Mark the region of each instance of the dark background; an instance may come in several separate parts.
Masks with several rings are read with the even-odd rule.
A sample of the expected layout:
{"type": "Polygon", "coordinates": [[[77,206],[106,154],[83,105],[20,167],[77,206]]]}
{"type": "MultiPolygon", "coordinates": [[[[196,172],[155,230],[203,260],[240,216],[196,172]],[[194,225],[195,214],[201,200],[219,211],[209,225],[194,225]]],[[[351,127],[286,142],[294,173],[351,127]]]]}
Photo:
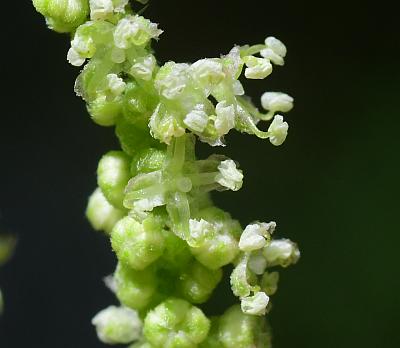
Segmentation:
{"type": "MultiPolygon", "coordinates": [[[[268,35],[275,35],[288,46],[288,54],[284,68],[277,67],[268,80],[245,83],[247,92],[257,100],[264,90],[285,91],[295,97],[295,109],[286,116],[290,126],[289,137],[283,146],[276,148],[257,138],[232,132],[227,139],[228,147],[216,149],[239,161],[245,173],[245,183],[241,192],[215,194],[215,200],[245,224],[257,219],[278,221],[277,235],[288,237],[298,242],[302,252],[300,264],[282,272],[279,292],[273,298],[274,307],[270,315],[276,348],[298,347],[311,348],[400,347],[399,254],[399,136],[399,37],[400,31],[396,11],[384,2],[344,1],[181,1],[152,0],[144,15],[159,24],[165,32],[155,47],[159,60],[192,61],[225,53],[235,44],[259,43],[268,35]]],[[[0,272],[0,285],[5,295],[6,313],[0,320],[0,348],[38,347],[76,348],[101,347],[89,320],[97,311],[115,302],[113,295],[103,286],[102,277],[112,272],[116,260],[105,237],[91,230],[83,214],[88,196],[96,186],[95,174],[98,158],[107,151],[118,148],[112,130],[95,126],[86,114],[84,103],[73,94],[73,82],[79,70],[65,62],[69,39],[46,29],[42,17],[35,12],[28,0],[2,2],[1,123],[0,199],[1,229],[18,235],[19,241],[15,256],[0,272]]],[[[200,146],[200,155],[211,151],[205,146],[200,146]]]]}

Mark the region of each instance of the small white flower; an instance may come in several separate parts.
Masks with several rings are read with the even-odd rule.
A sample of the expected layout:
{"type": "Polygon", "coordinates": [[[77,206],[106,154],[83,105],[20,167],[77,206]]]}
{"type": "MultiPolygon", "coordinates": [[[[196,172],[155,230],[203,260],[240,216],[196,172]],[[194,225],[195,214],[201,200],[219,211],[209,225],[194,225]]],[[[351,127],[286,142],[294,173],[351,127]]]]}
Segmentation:
{"type": "Polygon", "coordinates": [[[67,55],[67,59],[70,64],[74,66],[82,66],[84,63],[86,59],[86,58],[81,56],[72,46],[68,51],[67,55]]]}
{"type": "Polygon", "coordinates": [[[229,105],[226,101],[221,101],[223,102],[219,102],[216,106],[216,112],[215,127],[219,136],[221,136],[227,134],[235,125],[235,110],[233,105],[229,105]]]}
{"type": "Polygon", "coordinates": [[[286,267],[297,262],[300,256],[300,252],[296,244],[288,239],[282,239],[278,240],[273,240],[269,245],[264,248],[263,253],[269,267],[279,265],[283,267],[286,267]]]}
{"type": "Polygon", "coordinates": [[[157,24],[153,23],[146,19],[140,16],[136,15],[134,16],[128,16],[121,19],[118,23],[115,29],[114,34],[114,41],[115,45],[119,48],[125,49],[129,48],[131,44],[141,46],[147,43],[150,39],[157,38],[163,32],[157,28],[157,24]]]}
{"type": "Polygon", "coordinates": [[[188,76],[187,71],[190,65],[182,63],[177,64],[173,62],[169,62],[164,65],[159,71],[156,78],[155,85],[160,94],[167,99],[174,99],[179,97],[182,93],[188,84],[188,76]]]}
{"type": "Polygon", "coordinates": [[[261,99],[261,103],[263,108],[270,111],[275,112],[279,111],[280,112],[289,112],[293,107],[293,98],[287,94],[279,92],[266,92],[262,95],[261,99]]]}
{"type": "Polygon", "coordinates": [[[210,223],[207,221],[203,219],[198,220],[194,219],[190,219],[189,222],[190,236],[192,240],[195,244],[203,239],[208,236],[212,235],[214,232],[214,226],[210,223]]]}
{"type": "Polygon", "coordinates": [[[225,77],[225,72],[224,74],[222,64],[218,60],[214,59],[201,59],[191,65],[190,72],[195,80],[199,83],[206,88],[210,88],[211,86],[216,85],[222,81],[225,77]]]}
{"type": "Polygon", "coordinates": [[[245,63],[247,67],[245,70],[245,77],[249,79],[263,79],[265,78],[272,73],[272,66],[269,60],[264,58],[260,58],[252,56],[247,56],[245,59],[245,63]]]}
{"type": "Polygon", "coordinates": [[[263,49],[260,53],[262,57],[268,59],[277,65],[284,65],[284,59],[283,59],[286,55],[287,50],[286,49],[285,45],[279,40],[274,37],[268,37],[265,41],[267,48],[263,49]]]}
{"type": "Polygon", "coordinates": [[[192,111],[187,114],[183,122],[190,130],[197,132],[203,132],[203,131],[207,125],[208,121],[208,116],[206,112],[204,110],[204,105],[200,104],[198,104],[192,111]]]}
{"type": "Polygon", "coordinates": [[[241,301],[241,308],[243,312],[243,313],[253,315],[265,315],[266,312],[266,308],[269,302],[269,299],[268,295],[263,292],[259,292],[254,295],[255,296],[250,296],[242,298],[241,301]]]}
{"type": "Polygon", "coordinates": [[[237,169],[235,162],[232,160],[223,160],[218,167],[219,173],[216,177],[216,182],[225,187],[233,191],[237,191],[241,188],[243,181],[243,175],[241,170],[237,169]]]}
{"type": "Polygon", "coordinates": [[[156,60],[154,56],[150,54],[150,55],[143,57],[137,58],[134,63],[129,72],[133,76],[138,79],[141,79],[147,81],[151,80],[156,64],[156,60]]]}
{"type": "Polygon", "coordinates": [[[262,248],[266,246],[276,226],[276,222],[272,222],[268,223],[256,223],[247,225],[240,238],[239,245],[240,249],[247,252],[257,250],[262,248]]]}
{"type": "Polygon", "coordinates": [[[136,311],[125,307],[121,307],[109,306],[109,307],[99,312],[92,320],[92,324],[96,327],[97,335],[102,342],[109,344],[127,344],[140,338],[142,330],[142,323],[136,311]]]}
{"type": "Polygon", "coordinates": [[[288,123],[283,121],[283,116],[279,115],[275,115],[274,119],[270,125],[268,131],[270,134],[269,139],[270,141],[273,145],[278,146],[282,144],[285,140],[287,136],[288,130],[288,126],[289,128],[288,123]]]}
{"type": "Polygon", "coordinates": [[[118,77],[118,75],[114,74],[108,74],[107,76],[108,88],[111,92],[113,94],[116,96],[121,95],[124,91],[126,87],[126,83],[124,82],[122,78],[118,77]]]}
{"type": "Polygon", "coordinates": [[[275,39],[277,38],[271,36],[266,38],[265,41],[266,46],[272,50],[278,55],[284,58],[286,56],[287,50],[285,45],[278,39],[275,39]]]}

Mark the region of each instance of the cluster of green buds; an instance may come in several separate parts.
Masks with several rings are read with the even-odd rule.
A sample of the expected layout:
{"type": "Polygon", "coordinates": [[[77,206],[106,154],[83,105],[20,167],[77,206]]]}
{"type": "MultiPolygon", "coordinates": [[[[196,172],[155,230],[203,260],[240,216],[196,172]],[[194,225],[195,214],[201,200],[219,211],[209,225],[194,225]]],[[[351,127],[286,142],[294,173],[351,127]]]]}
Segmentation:
{"type": "Polygon", "coordinates": [[[227,54],[217,58],[202,59],[192,64],[168,62],[160,67],[152,51],[150,42],[157,39],[162,32],[157,25],[133,11],[128,0],[33,0],[36,9],[44,15],[50,28],[58,31],[71,33],[71,46],[66,57],[73,66],[84,66],[76,81],[75,92],[86,101],[88,111],[93,121],[102,126],[114,126],[122,150],[108,152],[100,160],[97,171],[98,187],[90,197],[86,214],[94,229],[103,231],[109,236],[118,261],[115,273],[105,280],[120,302],[120,307],[110,306],[92,318],[100,340],[110,344],[132,344],[130,348],[207,348],[220,347],[229,348],[270,347],[270,333],[264,315],[269,309],[269,298],[277,289],[278,273],[269,268],[294,264],[299,258],[298,246],[289,240],[272,238],[276,223],[253,222],[243,229],[238,221],[214,205],[210,197],[211,191],[238,190],[242,187],[243,173],[236,162],[222,155],[213,155],[205,159],[197,159],[195,151],[196,140],[215,146],[225,145],[224,136],[234,129],[268,140],[277,147],[286,140],[288,125],[280,114],[292,110],[293,100],[287,93],[265,92],[261,98],[262,112],[244,94],[244,88],[239,79],[243,72],[246,79],[264,79],[273,71],[273,65],[283,65],[287,47],[275,37],[268,37],[263,44],[236,46],[227,54]],[[231,287],[240,302],[218,317],[208,318],[197,305],[207,302],[224,275],[232,266],[231,287]],[[260,130],[259,123],[272,120],[267,130],[260,130]]]}
{"type": "MultiPolygon", "coordinates": [[[[16,241],[15,237],[8,235],[0,235],[0,266],[1,266],[7,262],[11,257],[15,247],[16,241]]],[[[2,293],[0,288],[0,314],[2,314],[4,308],[3,297],[2,293]]]]}

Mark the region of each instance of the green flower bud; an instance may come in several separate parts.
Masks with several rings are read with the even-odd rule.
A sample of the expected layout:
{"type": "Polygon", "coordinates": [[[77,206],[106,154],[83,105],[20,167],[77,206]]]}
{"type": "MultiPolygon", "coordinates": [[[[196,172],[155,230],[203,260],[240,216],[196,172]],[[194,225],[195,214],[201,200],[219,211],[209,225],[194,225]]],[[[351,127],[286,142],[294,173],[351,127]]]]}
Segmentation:
{"type": "Polygon", "coordinates": [[[241,297],[245,297],[249,296],[253,288],[249,281],[249,277],[251,276],[250,272],[248,268],[248,261],[249,255],[244,254],[241,258],[239,262],[232,272],[230,280],[231,284],[232,290],[235,296],[241,297]]]}
{"type": "Polygon", "coordinates": [[[110,126],[114,125],[117,119],[121,112],[122,101],[119,99],[111,101],[107,100],[106,96],[101,96],[92,102],[88,102],[88,111],[93,121],[97,124],[101,126],[110,126]]]}
{"type": "Polygon", "coordinates": [[[147,148],[149,149],[144,149],[138,152],[133,158],[131,165],[131,175],[133,176],[144,173],[148,173],[159,170],[162,168],[166,159],[166,152],[155,148],[147,148]]]}
{"type": "Polygon", "coordinates": [[[202,210],[195,216],[201,220],[190,219],[190,231],[192,238],[196,241],[191,247],[191,251],[198,261],[210,269],[217,269],[233,261],[239,251],[237,237],[242,231],[241,227],[238,221],[232,219],[229,214],[215,207],[211,207],[202,210]]]}
{"type": "Polygon", "coordinates": [[[195,261],[188,267],[184,273],[179,276],[179,281],[178,288],[183,297],[192,303],[196,303],[197,304],[206,302],[211,295],[213,291],[222,278],[222,269],[210,270],[199,263],[195,261]]]}
{"type": "Polygon", "coordinates": [[[162,231],[162,226],[158,220],[154,216],[150,215],[141,223],[128,216],[120,220],[115,226],[111,234],[111,241],[113,250],[115,251],[120,261],[136,270],[143,270],[161,256],[164,248],[164,237],[162,231]]]}
{"type": "Polygon", "coordinates": [[[251,347],[264,348],[270,348],[271,346],[270,337],[264,318],[260,318],[253,316],[244,314],[237,304],[226,311],[221,318],[219,322],[219,337],[222,344],[221,346],[225,348],[247,348],[251,347]]]}
{"type": "Polygon", "coordinates": [[[46,19],[49,28],[58,32],[70,32],[76,29],[80,25],[86,21],[89,13],[89,7],[88,0],[33,0],[33,4],[37,11],[41,13],[46,19]]]}
{"type": "Polygon", "coordinates": [[[123,151],[110,151],[102,157],[98,165],[97,173],[98,179],[98,184],[109,203],[116,207],[116,208],[123,209],[124,190],[130,178],[130,170],[129,172],[130,159],[123,151]]]}
{"type": "Polygon", "coordinates": [[[109,307],[99,312],[92,320],[92,324],[96,327],[97,335],[102,342],[109,344],[127,344],[141,337],[142,323],[136,311],[128,308],[122,307],[109,306],[109,307]]]}
{"type": "Polygon", "coordinates": [[[209,321],[200,309],[183,300],[174,298],[170,298],[148,313],[145,319],[144,326],[144,334],[148,341],[156,347],[171,348],[196,348],[198,344],[205,340],[208,334],[210,323],[209,321]]]}
{"type": "Polygon", "coordinates": [[[218,317],[214,317],[212,318],[211,319],[211,325],[209,333],[206,339],[206,340],[201,343],[200,342],[199,348],[222,348],[222,344],[219,338],[219,322],[220,318],[218,317]]]}
{"type": "Polygon", "coordinates": [[[133,124],[128,121],[123,117],[119,118],[116,124],[116,134],[118,138],[122,148],[124,152],[132,156],[138,151],[144,148],[153,147],[157,146],[159,143],[154,140],[148,132],[147,128],[147,124],[133,124]]]}
{"type": "Polygon", "coordinates": [[[159,266],[167,269],[175,273],[179,273],[183,271],[191,261],[193,257],[188,246],[186,242],[177,236],[169,230],[164,231],[165,244],[165,248],[163,254],[159,260],[159,266]]]}
{"type": "Polygon", "coordinates": [[[139,271],[134,270],[129,267],[119,263],[114,275],[116,295],[120,302],[124,305],[132,309],[141,310],[147,307],[152,300],[152,298],[155,294],[157,283],[156,277],[154,271],[150,269],[139,271]]]}
{"type": "Polygon", "coordinates": [[[86,211],[86,216],[94,229],[98,231],[102,230],[108,234],[110,234],[115,224],[125,215],[125,211],[117,209],[109,203],[103,194],[100,188],[97,188],[90,197],[88,203],[86,211]]]}

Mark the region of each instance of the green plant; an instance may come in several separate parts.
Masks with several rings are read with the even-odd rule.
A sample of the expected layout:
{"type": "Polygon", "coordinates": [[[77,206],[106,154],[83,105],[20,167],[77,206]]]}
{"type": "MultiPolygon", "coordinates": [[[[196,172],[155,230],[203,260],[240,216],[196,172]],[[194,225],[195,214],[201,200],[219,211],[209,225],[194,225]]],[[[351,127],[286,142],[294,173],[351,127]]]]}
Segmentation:
{"type": "Polygon", "coordinates": [[[247,79],[264,79],[272,72],[273,64],[283,66],[287,48],[275,37],[268,37],[262,45],[236,46],[226,55],[219,58],[202,59],[192,64],[169,62],[159,67],[151,48],[151,39],[157,39],[162,32],[156,24],[133,12],[127,0],[33,0],[36,9],[44,15],[50,27],[61,32],[71,32],[72,42],[67,58],[75,66],[86,64],[76,81],[75,92],[85,100],[92,120],[101,126],[114,126],[122,151],[110,151],[101,158],[98,168],[98,187],[90,197],[86,213],[93,227],[108,234],[119,262],[116,271],[107,281],[121,303],[120,307],[111,306],[97,314],[93,319],[99,338],[106,343],[133,343],[132,348],[171,347],[230,347],[270,347],[270,333],[264,317],[269,307],[269,298],[277,289],[278,273],[265,271],[271,267],[280,266],[286,267],[298,261],[299,255],[298,247],[287,239],[271,239],[276,226],[275,222],[254,222],[242,229],[238,221],[212,203],[210,191],[240,190],[244,176],[236,162],[224,156],[214,155],[202,160],[195,158],[196,139],[214,146],[224,145],[224,136],[233,129],[265,139],[277,146],[283,144],[289,126],[277,112],[288,112],[293,106],[293,99],[284,93],[268,92],[262,96],[261,103],[266,112],[260,112],[245,95],[239,78],[243,70],[247,79]],[[231,280],[232,291],[240,300],[241,305],[232,307],[219,317],[209,319],[196,305],[208,301],[229,263],[234,265],[231,280]],[[267,131],[260,130],[258,122],[272,120],[267,131]]]}

